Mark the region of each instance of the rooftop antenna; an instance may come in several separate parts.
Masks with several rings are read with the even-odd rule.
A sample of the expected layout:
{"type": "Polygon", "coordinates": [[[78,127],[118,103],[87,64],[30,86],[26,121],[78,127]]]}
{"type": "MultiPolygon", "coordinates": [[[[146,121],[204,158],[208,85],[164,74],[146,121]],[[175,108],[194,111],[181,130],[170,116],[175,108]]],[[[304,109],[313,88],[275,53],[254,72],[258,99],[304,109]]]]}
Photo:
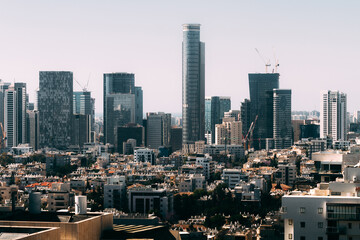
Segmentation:
{"type": "Polygon", "coordinates": [[[262,56],[257,48],[255,48],[255,49],[259,56],[263,61],[265,65],[265,70],[267,74],[268,70],[268,66],[269,68],[271,66],[270,61],[269,59],[267,62],[266,62],[264,57],[262,56]]]}

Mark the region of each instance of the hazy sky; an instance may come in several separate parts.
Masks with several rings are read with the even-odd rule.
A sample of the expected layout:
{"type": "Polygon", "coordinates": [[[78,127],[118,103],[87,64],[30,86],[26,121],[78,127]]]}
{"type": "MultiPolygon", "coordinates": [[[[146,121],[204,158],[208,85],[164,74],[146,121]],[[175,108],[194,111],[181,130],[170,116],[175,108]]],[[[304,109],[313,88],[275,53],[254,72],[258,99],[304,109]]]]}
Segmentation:
{"type": "MultiPolygon", "coordinates": [[[[325,0],[294,1],[290,0],[240,1],[183,0],[179,1],[133,0],[125,1],[95,0],[61,0],[56,1],[42,0],[6,1],[0,0],[0,79],[10,82],[27,82],[30,100],[34,101],[34,93],[38,85],[38,72],[42,70],[68,70],[74,72],[74,78],[83,85],[90,79],[88,88],[96,99],[96,112],[102,112],[102,73],[107,72],[134,72],[136,85],[144,87],[144,112],[154,111],[181,112],[182,63],[181,48],[183,23],[201,23],[201,40],[205,42],[206,68],[206,96],[231,96],[233,109],[239,109],[240,102],[249,96],[247,73],[252,72],[263,72],[265,68],[263,62],[254,49],[258,48],[264,57],[274,62],[274,52],[279,60],[280,88],[292,88],[293,97],[292,104],[293,110],[306,110],[319,109],[320,91],[324,89],[339,90],[348,94],[348,106],[349,112],[360,108],[359,96],[360,82],[360,1],[356,0],[337,1],[325,0]]],[[[81,90],[79,86],[74,80],[74,90],[81,90]]]]}

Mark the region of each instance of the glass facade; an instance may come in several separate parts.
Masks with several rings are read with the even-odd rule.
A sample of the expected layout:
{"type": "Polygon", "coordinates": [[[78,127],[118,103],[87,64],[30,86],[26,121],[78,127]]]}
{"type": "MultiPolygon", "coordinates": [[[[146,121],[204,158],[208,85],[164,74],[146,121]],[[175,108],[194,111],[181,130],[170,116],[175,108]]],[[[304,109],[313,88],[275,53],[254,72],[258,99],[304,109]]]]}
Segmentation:
{"type": "Polygon", "coordinates": [[[220,118],[221,120],[224,116],[224,113],[230,111],[231,109],[231,98],[229,97],[219,97],[220,107],[219,111],[220,113],[220,118]]]}
{"type": "Polygon", "coordinates": [[[275,149],[281,149],[291,147],[292,143],[292,135],[291,112],[291,90],[279,89],[275,89],[273,92],[273,104],[274,110],[273,108],[274,113],[273,124],[273,136],[275,145],[275,149]]]}
{"type": "Polygon", "coordinates": [[[120,93],[118,94],[112,94],[107,96],[106,115],[108,120],[106,129],[107,143],[115,144],[115,137],[118,127],[121,127],[129,123],[135,123],[135,94],[124,94],[120,93]]]}
{"type": "Polygon", "coordinates": [[[73,108],[73,73],[64,71],[52,71],[48,72],[39,72],[39,82],[38,103],[39,117],[40,135],[39,140],[40,148],[47,147],[51,147],[62,150],[67,148],[71,144],[71,139],[73,108]]]}
{"type": "Polygon", "coordinates": [[[249,87],[250,91],[251,111],[251,118],[253,122],[256,116],[259,116],[254,129],[254,149],[265,149],[266,145],[266,138],[273,138],[273,116],[272,91],[279,88],[279,73],[256,73],[254,74],[249,74],[249,87]]]}
{"type": "Polygon", "coordinates": [[[142,122],[143,95],[141,87],[135,87],[135,75],[132,73],[105,73],[103,86],[104,94],[103,93],[104,101],[104,127],[103,125],[105,141],[107,143],[115,144],[115,136],[117,131],[116,128],[129,123],[137,123],[141,124],[142,122]]]}
{"type": "Polygon", "coordinates": [[[183,144],[189,144],[199,140],[203,140],[205,135],[205,78],[204,74],[205,66],[204,43],[200,42],[200,24],[184,24],[183,29],[182,63],[183,68],[182,71],[182,108],[183,130],[183,144]]]}

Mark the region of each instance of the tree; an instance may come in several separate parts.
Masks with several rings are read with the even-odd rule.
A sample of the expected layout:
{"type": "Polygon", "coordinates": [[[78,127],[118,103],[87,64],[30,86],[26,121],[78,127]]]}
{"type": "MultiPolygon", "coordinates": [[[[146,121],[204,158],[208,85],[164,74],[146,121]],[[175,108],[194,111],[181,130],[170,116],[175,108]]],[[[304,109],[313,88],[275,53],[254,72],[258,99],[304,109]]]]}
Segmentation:
{"type": "Polygon", "coordinates": [[[37,162],[46,163],[46,156],[43,154],[34,154],[29,157],[29,162],[37,162]]]}
{"type": "Polygon", "coordinates": [[[206,217],[204,225],[207,227],[219,229],[224,225],[226,221],[224,216],[219,214],[217,214],[213,216],[208,216],[206,217]]]}
{"type": "Polygon", "coordinates": [[[87,194],[87,197],[90,202],[90,206],[92,211],[96,211],[103,210],[104,208],[103,204],[104,200],[103,193],[103,189],[99,187],[98,187],[91,192],[87,194]]]}
{"type": "Polygon", "coordinates": [[[0,164],[3,166],[5,166],[9,164],[14,163],[14,159],[12,155],[8,155],[7,153],[2,153],[0,156],[0,164]]]}

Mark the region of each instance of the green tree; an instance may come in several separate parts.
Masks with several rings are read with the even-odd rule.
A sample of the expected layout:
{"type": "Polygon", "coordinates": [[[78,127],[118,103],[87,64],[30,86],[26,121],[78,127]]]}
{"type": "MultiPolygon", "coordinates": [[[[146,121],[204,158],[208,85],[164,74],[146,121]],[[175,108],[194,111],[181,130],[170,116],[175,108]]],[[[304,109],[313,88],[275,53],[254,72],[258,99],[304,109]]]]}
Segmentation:
{"type": "Polygon", "coordinates": [[[6,166],[7,165],[15,162],[13,156],[11,155],[6,154],[8,153],[2,153],[0,156],[0,163],[2,166],[6,166]]]}
{"type": "Polygon", "coordinates": [[[46,156],[43,154],[32,154],[29,158],[29,162],[37,162],[46,163],[46,156]]]}

